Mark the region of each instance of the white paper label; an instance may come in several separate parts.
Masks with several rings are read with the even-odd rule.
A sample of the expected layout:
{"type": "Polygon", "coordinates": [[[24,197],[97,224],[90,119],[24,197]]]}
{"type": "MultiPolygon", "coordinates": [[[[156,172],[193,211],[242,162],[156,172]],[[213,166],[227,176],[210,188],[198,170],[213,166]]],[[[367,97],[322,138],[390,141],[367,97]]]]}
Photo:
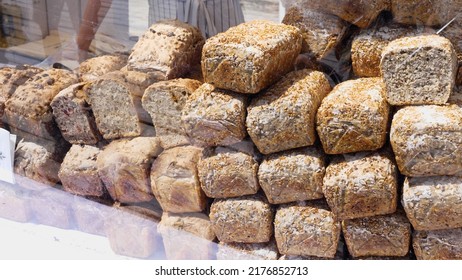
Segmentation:
{"type": "Polygon", "coordinates": [[[13,168],[14,160],[15,145],[16,141],[16,135],[11,135],[8,131],[4,129],[0,129],[0,180],[13,184],[15,183],[13,168]]]}

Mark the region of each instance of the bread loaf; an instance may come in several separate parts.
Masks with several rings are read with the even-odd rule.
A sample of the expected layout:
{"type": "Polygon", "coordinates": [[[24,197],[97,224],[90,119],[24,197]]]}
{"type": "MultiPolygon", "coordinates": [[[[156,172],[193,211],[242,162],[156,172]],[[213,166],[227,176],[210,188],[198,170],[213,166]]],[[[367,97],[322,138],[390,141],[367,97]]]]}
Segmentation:
{"type": "Polygon", "coordinates": [[[215,258],[213,242],[215,236],[208,216],[202,213],[174,214],[164,212],[161,221],[158,226],[158,231],[162,236],[162,237],[167,259],[172,260],[186,260],[188,259],[207,260],[215,258]]]}
{"type": "Polygon", "coordinates": [[[299,6],[293,6],[287,10],[282,22],[282,23],[299,28],[303,37],[301,53],[309,53],[320,59],[325,57],[327,53],[335,48],[341,41],[347,26],[346,22],[334,15],[302,8],[299,6]]]}
{"type": "Polygon", "coordinates": [[[278,249],[281,254],[297,255],[302,256],[310,256],[330,258],[334,258],[339,240],[341,228],[340,223],[336,221],[332,212],[315,206],[283,206],[277,210],[274,223],[276,240],[278,249]]]}
{"type": "Polygon", "coordinates": [[[77,83],[63,90],[52,99],[51,106],[53,111],[53,115],[64,139],[72,144],[80,144],[93,145],[102,139],[102,137],[97,128],[92,110],[87,102],[87,92],[89,84],[83,83],[77,83]]]}
{"type": "Polygon", "coordinates": [[[240,95],[229,91],[219,89],[210,84],[203,84],[187,99],[182,111],[182,120],[184,128],[194,144],[202,146],[224,146],[236,143],[244,139],[246,135],[245,124],[245,115],[247,99],[244,95],[240,95]]]}
{"type": "Polygon", "coordinates": [[[367,217],[395,213],[397,205],[397,170],[393,162],[385,156],[377,153],[356,153],[358,154],[340,156],[334,159],[326,169],[326,173],[323,182],[323,192],[331,209],[337,219],[341,220],[367,217]]]}
{"type": "Polygon", "coordinates": [[[97,160],[98,173],[112,198],[123,203],[141,202],[153,200],[153,196],[149,179],[149,174],[152,162],[162,151],[159,140],[154,137],[138,137],[131,140],[126,139],[114,141],[105,147],[98,155],[97,160]]]}
{"type": "Polygon", "coordinates": [[[278,82],[260,95],[253,99],[247,110],[247,115],[246,124],[248,133],[261,153],[266,154],[282,151],[305,146],[313,145],[316,139],[315,132],[315,120],[316,112],[322,100],[331,89],[328,81],[323,73],[317,71],[305,70],[298,70],[290,73],[286,75],[278,82]]]}
{"type": "Polygon", "coordinates": [[[175,20],[164,20],[156,23],[149,28],[134,46],[128,60],[128,69],[144,72],[156,72],[162,75],[167,79],[179,78],[186,74],[194,65],[199,63],[201,51],[205,41],[199,29],[182,22],[175,20]]]}
{"type": "Polygon", "coordinates": [[[271,240],[270,242],[264,243],[228,243],[220,242],[218,245],[217,260],[277,260],[278,252],[275,241],[271,240]]]}
{"type": "Polygon", "coordinates": [[[446,103],[452,91],[455,81],[457,70],[457,58],[456,53],[450,41],[443,37],[436,35],[419,35],[421,36],[407,37],[394,40],[389,43],[382,53],[381,64],[381,70],[386,87],[387,97],[387,101],[392,105],[405,105],[442,104],[446,103]]]}
{"type": "Polygon", "coordinates": [[[322,11],[336,15],[344,20],[356,25],[361,28],[366,28],[373,22],[382,11],[391,9],[389,0],[370,0],[366,1],[360,0],[301,0],[300,5],[305,8],[322,11]]]}
{"type": "Polygon", "coordinates": [[[210,219],[215,233],[219,241],[223,242],[260,243],[269,242],[273,233],[272,221],[273,223],[273,212],[271,207],[264,197],[260,195],[253,195],[234,198],[222,199],[215,199],[210,208],[210,219]]]}
{"type": "Polygon", "coordinates": [[[114,71],[119,70],[123,67],[126,66],[128,57],[124,54],[109,54],[107,55],[103,55],[96,57],[90,58],[82,62],[76,70],[78,74],[81,81],[85,82],[89,82],[97,80],[100,77],[110,72],[114,71]]]}
{"type": "Polygon", "coordinates": [[[458,0],[442,0],[438,1],[426,0],[391,0],[391,8],[394,21],[404,24],[415,25],[440,26],[444,25],[458,15],[462,9],[462,3],[458,0]]]}
{"type": "Polygon", "coordinates": [[[37,74],[18,87],[5,104],[5,112],[6,120],[9,125],[40,137],[46,138],[52,140],[60,133],[53,119],[52,110],[50,104],[55,96],[62,90],[78,81],[77,76],[70,71],[57,69],[50,69],[37,74]]]}
{"type": "Polygon", "coordinates": [[[385,98],[385,88],[380,78],[361,78],[361,79],[346,81],[337,85],[332,91],[322,102],[317,113],[317,128],[318,134],[325,152],[328,154],[338,154],[365,151],[376,150],[382,147],[386,140],[388,124],[389,108],[385,98]]]}
{"type": "Polygon", "coordinates": [[[377,77],[381,76],[380,63],[383,50],[391,41],[402,37],[416,35],[420,32],[415,27],[411,27],[394,24],[389,24],[379,27],[374,26],[370,28],[362,30],[353,40],[351,50],[351,57],[354,74],[360,77],[377,77]]]}
{"type": "Polygon", "coordinates": [[[447,175],[462,175],[462,157],[458,152],[461,148],[462,143],[461,139],[462,109],[456,105],[448,106],[442,106],[428,105],[424,106],[406,107],[401,109],[394,115],[390,132],[390,140],[400,172],[404,175],[413,177],[447,175]]]}
{"type": "Polygon", "coordinates": [[[407,178],[404,183],[402,200],[403,206],[410,221],[416,230],[436,230],[462,227],[462,203],[460,198],[462,195],[462,178],[453,176],[433,176],[435,177],[411,178],[407,178]]]}
{"type": "Polygon", "coordinates": [[[181,120],[181,114],[182,110],[185,105],[188,98],[201,84],[199,81],[188,79],[176,79],[174,80],[157,82],[153,84],[146,89],[142,98],[142,106],[149,114],[156,129],[157,136],[173,134],[186,135],[186,131],[183,127],[181,120]]]}
{"type": "Polygon", "coordinates": [[[152,191],[162,207],[164,211],[175,213],[183,213],[200,212],[205,209],[206,198],[201,188],[197,173],[197,163],[202,154],[202,149],[191,146],[186,146],[182,147],[177,147],[166,150],[161,154],[157,158],[152,165],[150,178],[151,180],[152,191]]]}
{"type": "Polygon", "coordinates": [[[457,229],[431,231],[415,231],[413,235],[413,246],[415,254],[418,260],[462,260],[462,227],[457,229]]]}
{"type": "Polygon", "coordinates": [[[355,258],[361,257],[374,256],[386,257],[390,256],[401,257],[408,254],[411,240],[411,226],[404,213],[400,212],[390,215],[378,216],[342,221],[342,228],[345,239],[350,255],[355,258]]]}
{"type": "Polygon", "coordinates": [[[92,83],[88,90],[88,102],[91,106],[95,119],[97,127],[104,139],[116,139],[126,137],[137,137],[141,133],[139,117],[138,117],[134,99],[130,90],[130,86],[127,82],[117,78],[108,77],[102,78],[92,83]]]}
{"type": "Polygon", "coordinates": [[[100,152],[99,148],[87,145],[83,146],[77,145],[73,145],[67,153],[63,161],[58,174],[64,189],[64,190],[77,195],[100,197],[106,193],[106,189],[98,174],[97,159],[100,152]]]}
{"type": "Polygon", "coordinates": [[[32,197],[29,202],[30,209],[34,216],[34,220],[37,224],[50,226],[64,229],[68,229],[72,228],[74,224],[72,206],[73,200],[73,196],[61,190],[54,188],[48,188],[34,192],[32,197]]]}
{"type": "Polygon", "coordinates": [[[78,230],[86,233],[103,236],[106,236],[105,221],[111,214],[114,210],[110,207],[106,201],[94,201],[82,197],[76,196],[74,198],[74,202],[72,206],[75,221],[75,225],[78,230]]]}
{"type": "Polygon", "coordinates": [[[325,166],[323,154],[317,149],[313,147],[308,147],[279,153],[268,156],[265,159],[260,165],[258,171],[258,180],[270,203],[276,204],[308,200],[323,198],[322,187],[322,183],[325,172],[325,166]]]}
{"type": "Polygon", "coordinates": [[[0,181],[0,217],[5,219],[23,223],[29,222],[32,218],[32,213],[29,206],[30,202],[30,196],[28,191],[17,186],[6,183],[7,182],[0,181]]]}
{"type": "Polygon", "coordinates": [[[202,189],[207,196],[213,198],[224,198],[241,196],[254,194],[259,190],[259,186],[257,178],[258,162],[250,155],[227,148],[210,149],[198,162],[198,175],[202,189]]]}
{"type": "Polygon", "coordinates": [[[237,92],[254,94],[274,83],[283,75],[293,69],[294,62],[301,50],[302,38],[299,28],[264,20],[255,20],[232,27],[226,31],[208,39],[202,51],[202,70],[205,82],[212,84],[219,88],[231,90],[237,92]]]}
{"type": "Polygon", "coordinates": [[[158,220],[151,216],[140,213],[136,213],[132,211],[128,211],[123,207],[117,207],[115,211],[107,217],[105,226],[110,245],[113,251],[117,254],[139,258],[158,258],[164,255],[164,251],[162,247],[162,242],[160,234],[157,231],[158,220]]]}
{"type": "Polygon", "coordinates": [[[42,69],[35,67],[24,65],[14,68],[10,67],[6,67],[0,68],[0,119],[3,115],[4,111],[5,103],[15,91],[17,87],[25,83],[28,79],[42,71],[42,69]]]}

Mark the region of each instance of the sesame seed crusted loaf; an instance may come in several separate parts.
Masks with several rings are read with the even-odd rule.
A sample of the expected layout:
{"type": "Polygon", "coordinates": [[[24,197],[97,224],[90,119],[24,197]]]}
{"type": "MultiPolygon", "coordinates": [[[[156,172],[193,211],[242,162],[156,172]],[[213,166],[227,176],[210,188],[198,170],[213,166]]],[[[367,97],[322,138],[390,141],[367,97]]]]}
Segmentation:
{"type": "Polygon", "coordinates": [[[210,38],[206,41],[202,53],[202,70],[205,82],[212,84],[219,88],[231,90],[236,92],[254,94],[274,83],[283,75],[293,69],[294,61],[301,51],[302,37],[298,28],[265,20],[254,20],[231,28],[224,32],[210,38]]]}
{"type": "Polygon", "coordinates": [[[156,72],[163,76],[167,79],[180,78],[191,70],[194,65],[199,63],[201,51],[205,41],[199,29],[177,20],[163,20],[152,25],[134,46],[128,60],[128,70],[134,70],[144,72],[156,72]]]}

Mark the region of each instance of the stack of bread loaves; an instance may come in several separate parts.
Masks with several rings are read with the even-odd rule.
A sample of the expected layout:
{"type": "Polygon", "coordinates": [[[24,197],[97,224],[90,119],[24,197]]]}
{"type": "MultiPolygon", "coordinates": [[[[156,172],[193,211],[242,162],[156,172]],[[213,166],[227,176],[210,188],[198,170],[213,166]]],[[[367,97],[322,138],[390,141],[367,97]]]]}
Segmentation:
{"type": "Polygon", "coordinates": [[[5,188],[0,197],[0,216],[23,222],[31,219],[61,228],[76,228],[91,233],[107,236],[114,251],[119,254],[141,258],[163,255],[169,259],[410,259],[462,259],[462,95],[459,62],[462,56],[462,28],[456,12],[462,10],[462,0],[445,0],[451,9],[434,1],[396,0],[351,1],[297,0],[288,9],[282,24],[259,20],[238,25],[205,41],[198,29],[174,20],[161,21],[151,26],[128,54],[112,54],[88,59],[74,72],[57,69],[44,70],[31,67],[0,69],[0,114],[4,123],[24,140],[17,144],[15,166],[19,188],[5,188]],[[53,189],[44,189],[43,184],[60,188],[60,182],[63,190],[76,196],[69,200],[53,189]],[[102,203],[107,208],[84,204],[84,198],[102,203]]]}

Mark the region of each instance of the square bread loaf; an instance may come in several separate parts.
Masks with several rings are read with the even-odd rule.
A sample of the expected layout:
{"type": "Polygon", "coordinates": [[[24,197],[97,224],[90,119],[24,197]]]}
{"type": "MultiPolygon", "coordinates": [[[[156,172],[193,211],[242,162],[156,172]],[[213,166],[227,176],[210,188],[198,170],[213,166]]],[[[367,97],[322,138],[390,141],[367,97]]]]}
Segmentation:
{"type": "Polygon", "coordinates": [[[49,69],[35,75],[20,86],[16,90],[11,96],[5,104],[5,111],[6,121],[9,125],[27,132],[34,135],[52,140],[60,133],[53,118],[52,109],[50,104],[55,96],[62,90],[78,81],[77,75],[67,70],[55,69],[49,69]]]}
{"type": "Polygon", "coordinates": [[[299,201],[318,199],[323,197],[322,189],[323,179],[325,172],[325,163],[323,154],[317,148],[311,147],[307,147],[278,153],[267,156],[260,165],[258,171],[258,180],[260,185],[264,191],[269,202],[273,204],[278,204],[299,201]]]}
{"type": "Polygon", "coordinates": [[[339,241],[341,229],[340,223],[336,221],[332,212],[312,204],[311,206],[283,206],[277,210],[274,223],[275,231],[275,236],[279,253],[284,254],[302,256],[310,256],[330,258],[334,258],[337,250],[337,246],[339,241]]]}
{"type": "Polygon", "coordinates": [[[392,105],[417,105],[434,104],[438,105],[446,103],[452,91],[455,81],[458,64],[457,56],[453,46],[449,40],[443,37],[436,35],[419,35],[421,36],[405,37],[391,41],[383,51],[381,61],[381,70],[386,87],[387,97],[387,101],[392,105]]]}
{"type": "Polygon", "coordinates": [[[74,224],[74,219],[72,207],[74,196],[59,189],[49,187],[51,188],[46,188],[40,191],[33,192],[33,195],[29,201],[30,210],[34,217],[34,222],[40,225],[45,225],[65,229],[72,229],[74,224]]]}
{"type": "Polygon", "coordinates": [[[453,176],[432,176],[434,177],[410,178],[406,178],[403,188],[402,203],[408,217],[413,226],[417,230],[434,230],[456,228],[462,227],[462,178],[453,176]]]}
{"type": "Polygon", "coordinates": [[[109,243],[111,248],[116,254],[138,258],[146,258],[165,255],[160,234],[157,231],[157,225],[159,220],[148,213],[126,209],[126,207],[116,207],[106,219],[105,226],[109,243]]]}
{"type": "Polygon", "coordinates": [[[323,182],[323,192],[331,209],[337,219],[341,220],[367,217],[395,213],[397,205],[397,190],[398,186],[397,179],[397,169],[393,162],[386,156],[378,153],[358,153],[356,154],[339,156],[333,160],[326,170],[323,182]]]}
{"type": "Polygon", "coordinates": [[[106,236],[105,222],[115,208],[111,208],[108,201],[100,200],[92,200],[78,196],[74,196],[74,202],[72,208],[74,216],[76,229],[83,232],[95,235],[106,236]]]}
{"type": "Polygon", "coordinates": [[[447,175],[462,175],[462,156],[459,152],[462,147],[462,108],[456,105],[446,106],[427,105],[423,106],[406,107],[401,109],[394,115],[390,132],[390,140],[400,172],[404,175],[413,177],[447,175]]]}
{"type": "Polygon", "coordinates": [[[392,23],[380,27],[374,26],[367,29],[363,29],[353,40],[351,50],[351,57],[354,74],[360,77],[377,77],[381,76],[380,63],[382,55],[382,52],[387,45],[393,40],[403,37],[416,35],[420,32],[414,27],[405,26],[392,23]]]}
{"type": "Polygon", "coordinates": [[[455,17],[462,10],[462,6],[460,0],[441,0],[437,1],[429,0],[391,0],[391,9],[394,21],[399,23],[411,25],[441,26],[443,26],[455,17]]]}
{"type": "Polygon", "coordinates": [[[390,6],[389,0],[370,0],[366,1],[362,0],[301,0],[299,5],[303,8],[306,8],[321,11],[335,15],[361,28],[366,28],[373,22],[382,11],[389,10],[390,6]]]}
{"type": "Polygon", "coordinates": [[[400,211],[394,214],[388,215],[369,217],[342,221],[342,227],[343,233],[350,255],[355,258],[362,257],[375,256],[386,257],[390,256],[395,257],[401,257],[407,255],[409,251],[411,240],[411,226],[404,213],[400,211]]]}
{"type": "Polygon", "coordinates": [[[82,146],[78,145],[73,145],[67,153],[61,165],[58,175],[65,191],[78,195],[85,196],[101,197],[106,193],[106,189],[98,174],[97,158],[101,150],[97,147],[86,145],[82,146]]]}
{"type": "Polygon", "coordinates": [[[210,38],[206,41],[202,53],[202,70],[205,82],[212,84],[219,88],[230,90],[241,93],[255,94],[277,81],[280,77],[293,69],[294,61],[300,53],[302,44],[302,36],[298,28],[265,20],[254,20],[231,28],[224,32],[210,38]]]}
{"type": "Polygon", "coordinates": [[[72,144],[80,144],[93,145],[102,139],[102,137],[97,128],[92,110],[87,102],[87,91],[90,84],[84,83],[79,83],[70,86],[58,93],[53,99],[50,105],[51,105],[53,111],[53,115],[64,139],[72,144]]]}
{"type": "Polygon", "coordinates": [[[245,123],[247,99],[245,95],[241,95],[233,92],[219,89],[210,84],[203,84],[188,97],[182,111],[182,120],[184,128],[194,144],[202,146],[224,146],[234,144],[244,139],[246,135],[245,123]]]}
{"type": "Polygon", "coordinates": [[[152,190],[164,211],[175,213],[183,213],[200,212],[205,210],[206,198],[201,188],[197,172],[197,164],[202,154],[202,149],[194,146],[184,146],[182,147],[177,147],[166,150],[159,155],[152,165],[150,177],[152,190]]]}
{"type": "Polygon", "coordinates": [[[228,243],[220,242],[218,245],[217,260],[277,260],[278,254],[278,250],[275,242],[273,239],[269,242],[265,243],[228,243]]]}
{"type": "Polygon", "coordinates": [[[316,112],[322,100],[328,93],[331,89],[330,85],[324,73],[305,69],[289,73],[283,77],[274,85],[254,98],[247,110],[247,117],[246,121],[247,131],[260,152],[264,154],[268,154],[277,152],[306,146],[313,145],[316,139],[315,128],[315,122],[316,112]]]}
{"type": "Polygon", "coordinates": [[[185,130],[182,124],[181,117],[182,110],[186,103],[186,101],[201,84],[201,82],[190,79],[173,79],[175,80],[157,82],[148,87],[145,91],[142,98],[142,106],[149,114],[155,127],[157,136],[173,134],[183,135],[187,135],[185,130]]]}
{"type": "Polygon", "coordinates": [[[347,23],[338,17],[330,14],[311,10],[296,5],[291,7],[287,10],[283,19],[282,23],[299,28],[303,37],[301,53],[310,53],[319,59],[323,58],[340,43],[346,30],[347,23]]]}
{"type": "Polygon", "coordinates": [[[100,152],[97,159],[98,174],[106,187],[110,195],[115,200],[124,203],[145,202],[153,199],[149,177],[151,165],[154,160],[162,151],[159,139],[154,137],[138,137],[131,140],[125,139],[113,141],[100,152]]]}
{"type": "Polygon", "coordinates": [[[39,68],[26,65],[21,66],[17,66],[16,68],[10,67],[6,67],[0,68],[0,119],[3,115],[5,106],[5,103],[15,91],[17,87],[25,83],[28,79],[37,74],[43,70],[39,68]]]}
{"type": "Polygon", "coordinates": [[[385,96],[385,88],[380,78],[359,78],[361,79],[345,81],[339,84],[332,90],[322,102],[317,113],[317,131],[325,152],[328,154],[339,154],[363,151],[370,151],[380,149],[385,143],[387,134],[389,115],[389,108],[385,96]]]}
{"type": "Polygon", "coordinates": [[[432,231],[415,231],[413,235],[413,244],[414,252],[418,260],[462,260],[462,227],[457,229],[453,229],[432,231]]]}
{"type": "Polygon", "coordinates": [[[260,243],[269,242],[273,234],[273,211],[270,205],[263,196],[258,194],[254,195],[234,198],[220,199],[215,199],[210,208],[210,219],[215,233],[219,241],[229,243],[229,242],[252,243],[260,243]]]}
{"type": "Polygon", "coordinates": [[[158,226],[158,231],[162,236],[162,237],[167,259],[172,260],[209,260],[215,258],[215,243],[212,243],[216,237],[213,231],[211,223],[208,216],[202,213],[198,213],[176,214],[164,212],[161,221],[158,226]]]}
{"type": "Polygon", "coordinates": [[[177,20],[163,20],[152,25],[143,35],[133,48],[128,60],[128,70],[134,70],[144,72],[156,72],[168,79],[179,78],[188,73],[195,64],[199,64],[201,52],[205,41],[199,29],[177,20]]]}
{"type": "Polygon", "coordinates": [[[257,178],[258,163],[252,155],[251,155],[228,148],[217,148],[215,149],[209,149],[198,162],[198,175],[202,189],[207,196],[211,198],[225,198],[242,196],[254,194],[259,190],[259,186],[257,178]]]}
{"type": "Polygon", "coordinates": [[[91,106],[95,119],[97,127],[104,139],[111,140],[126,137],[135,137],[140,136],[141,131],[139,118],[137,114],[137,109],[135,105],[135,98],[132,93],[129,83],[121,79],[112,76],[107,76],[92,83],[87,92],[87,101],[91,106]]]}
{"type": "Polygon", "coordinates": [[[1,181],[0,182],[0,217],[9,220],[24,223],[29,222],[32,218],[32,213],[29,206],[30,202],[30,196],[28,191],[20,187],[1,181]]]}
{"type": "Polygon", "coordinates": [[[128,57],[126,54],[109,54],[96,57],[90,58],[82,62],[76,70],[78,74],[81,81],[85,82],[89,82],[94,81],[106,74],[120,69],[126,66],[128,57]]]}

